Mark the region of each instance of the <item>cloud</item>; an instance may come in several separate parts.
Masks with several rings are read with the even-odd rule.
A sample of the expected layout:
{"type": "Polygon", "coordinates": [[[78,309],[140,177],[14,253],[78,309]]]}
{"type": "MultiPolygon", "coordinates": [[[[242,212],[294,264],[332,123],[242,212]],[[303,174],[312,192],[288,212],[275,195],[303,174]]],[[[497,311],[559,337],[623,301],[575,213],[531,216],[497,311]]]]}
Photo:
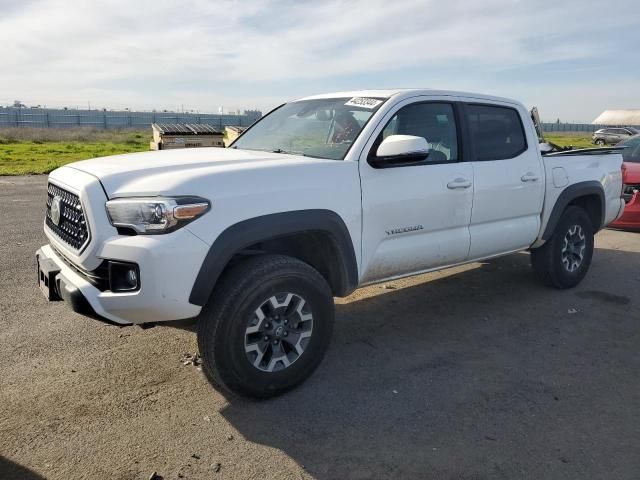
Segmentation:
{"type": "Polygon", "coordinates": [[[594,15],[602,6],[601,2],[585,1],[464,0],[447,2],[436,0],[368,0],[308,2],[275,0],[107,1],[81,1],[45,0],[25,2],[6,2],[10,9],[0,0],[0,45],[11,46],[1,51],[0,102],[17,98],[54,103],[95,101],[112,106],[144,107],[179,102],[201,102],[190,106],[210,109],[219,104],[266,107],[305,90],[304,85],[315,86],[352,84],[382,77],[406,78],[405,82],[439,78],[433,71],[457,73],[451,84],[460,84],[459,74],[466,74],[467,80],[478,74],[500,76],[505,72],[562,62],[597,61],[619,52],[615,33],[627,29],[635,30],[640,24],[633,1],[620,0],[606,15],[594,15]],[[391,75],[407,71],[407,77],[391,75]]]}

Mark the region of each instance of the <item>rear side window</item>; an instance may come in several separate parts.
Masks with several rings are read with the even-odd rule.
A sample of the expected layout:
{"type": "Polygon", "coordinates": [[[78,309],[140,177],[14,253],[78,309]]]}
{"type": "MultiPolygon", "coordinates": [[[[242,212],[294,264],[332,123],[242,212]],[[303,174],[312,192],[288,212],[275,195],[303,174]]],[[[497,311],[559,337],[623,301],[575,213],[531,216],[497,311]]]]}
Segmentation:
{"type": "Polygon", "coordinates": [[[475,147],[476,159],[480,161],[499,160],[514,158],[525,151],[527,147],[523,126],[518,112],[513,108],[489,105],[468,104],[466,109],[471,138],[475,147]]]}

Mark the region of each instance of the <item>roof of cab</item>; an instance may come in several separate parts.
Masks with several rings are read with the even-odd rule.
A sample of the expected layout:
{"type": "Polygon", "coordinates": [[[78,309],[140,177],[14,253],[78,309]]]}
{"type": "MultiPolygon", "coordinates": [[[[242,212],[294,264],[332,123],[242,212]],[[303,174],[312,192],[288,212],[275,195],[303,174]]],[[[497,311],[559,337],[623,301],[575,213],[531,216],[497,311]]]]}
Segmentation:
{"type": "Polygon", "coordinates": [[[328,98],[342,98],[363,97],[384,98],[397,97],[397,99],[402,99],[417,96],[447,96],[464,97],[482,100],[490,100],[515,104],[521,104],[514,100],[506,98],[482,94],[457,91],[430,89],[406,88],[393,89],[367,90],[335,92],[310,96],[298,99],[295,101],[328,98]]]}

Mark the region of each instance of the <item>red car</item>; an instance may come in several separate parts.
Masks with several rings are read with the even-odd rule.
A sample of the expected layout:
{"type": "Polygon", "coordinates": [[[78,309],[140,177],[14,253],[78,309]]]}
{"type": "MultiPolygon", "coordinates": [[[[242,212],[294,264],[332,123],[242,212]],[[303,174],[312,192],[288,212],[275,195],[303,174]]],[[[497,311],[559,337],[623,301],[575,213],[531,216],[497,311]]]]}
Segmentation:
{"type": "Polygon", "coordinates": [[[623,195],[625,202],[625,207],[623,215],[616,221],[609,225],[616,228],[640,231],[640,135],[635,135],[619,143],[618,146],[627,146],[622,152],[623,160],[623,195]]]}

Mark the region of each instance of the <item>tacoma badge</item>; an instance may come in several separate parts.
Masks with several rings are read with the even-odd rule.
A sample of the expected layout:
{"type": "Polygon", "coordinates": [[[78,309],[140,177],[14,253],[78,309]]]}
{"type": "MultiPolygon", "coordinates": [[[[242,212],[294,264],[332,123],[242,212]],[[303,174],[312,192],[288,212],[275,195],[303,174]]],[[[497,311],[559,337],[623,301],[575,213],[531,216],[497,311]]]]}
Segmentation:
{"type": "Polygon", "coordinates": [[[423,225],[414,225],[416,226],[412,226],[395,229],[386,230],[386,234],[389,235],[395,235],[410,232],[424,229],[423,225]]]}

